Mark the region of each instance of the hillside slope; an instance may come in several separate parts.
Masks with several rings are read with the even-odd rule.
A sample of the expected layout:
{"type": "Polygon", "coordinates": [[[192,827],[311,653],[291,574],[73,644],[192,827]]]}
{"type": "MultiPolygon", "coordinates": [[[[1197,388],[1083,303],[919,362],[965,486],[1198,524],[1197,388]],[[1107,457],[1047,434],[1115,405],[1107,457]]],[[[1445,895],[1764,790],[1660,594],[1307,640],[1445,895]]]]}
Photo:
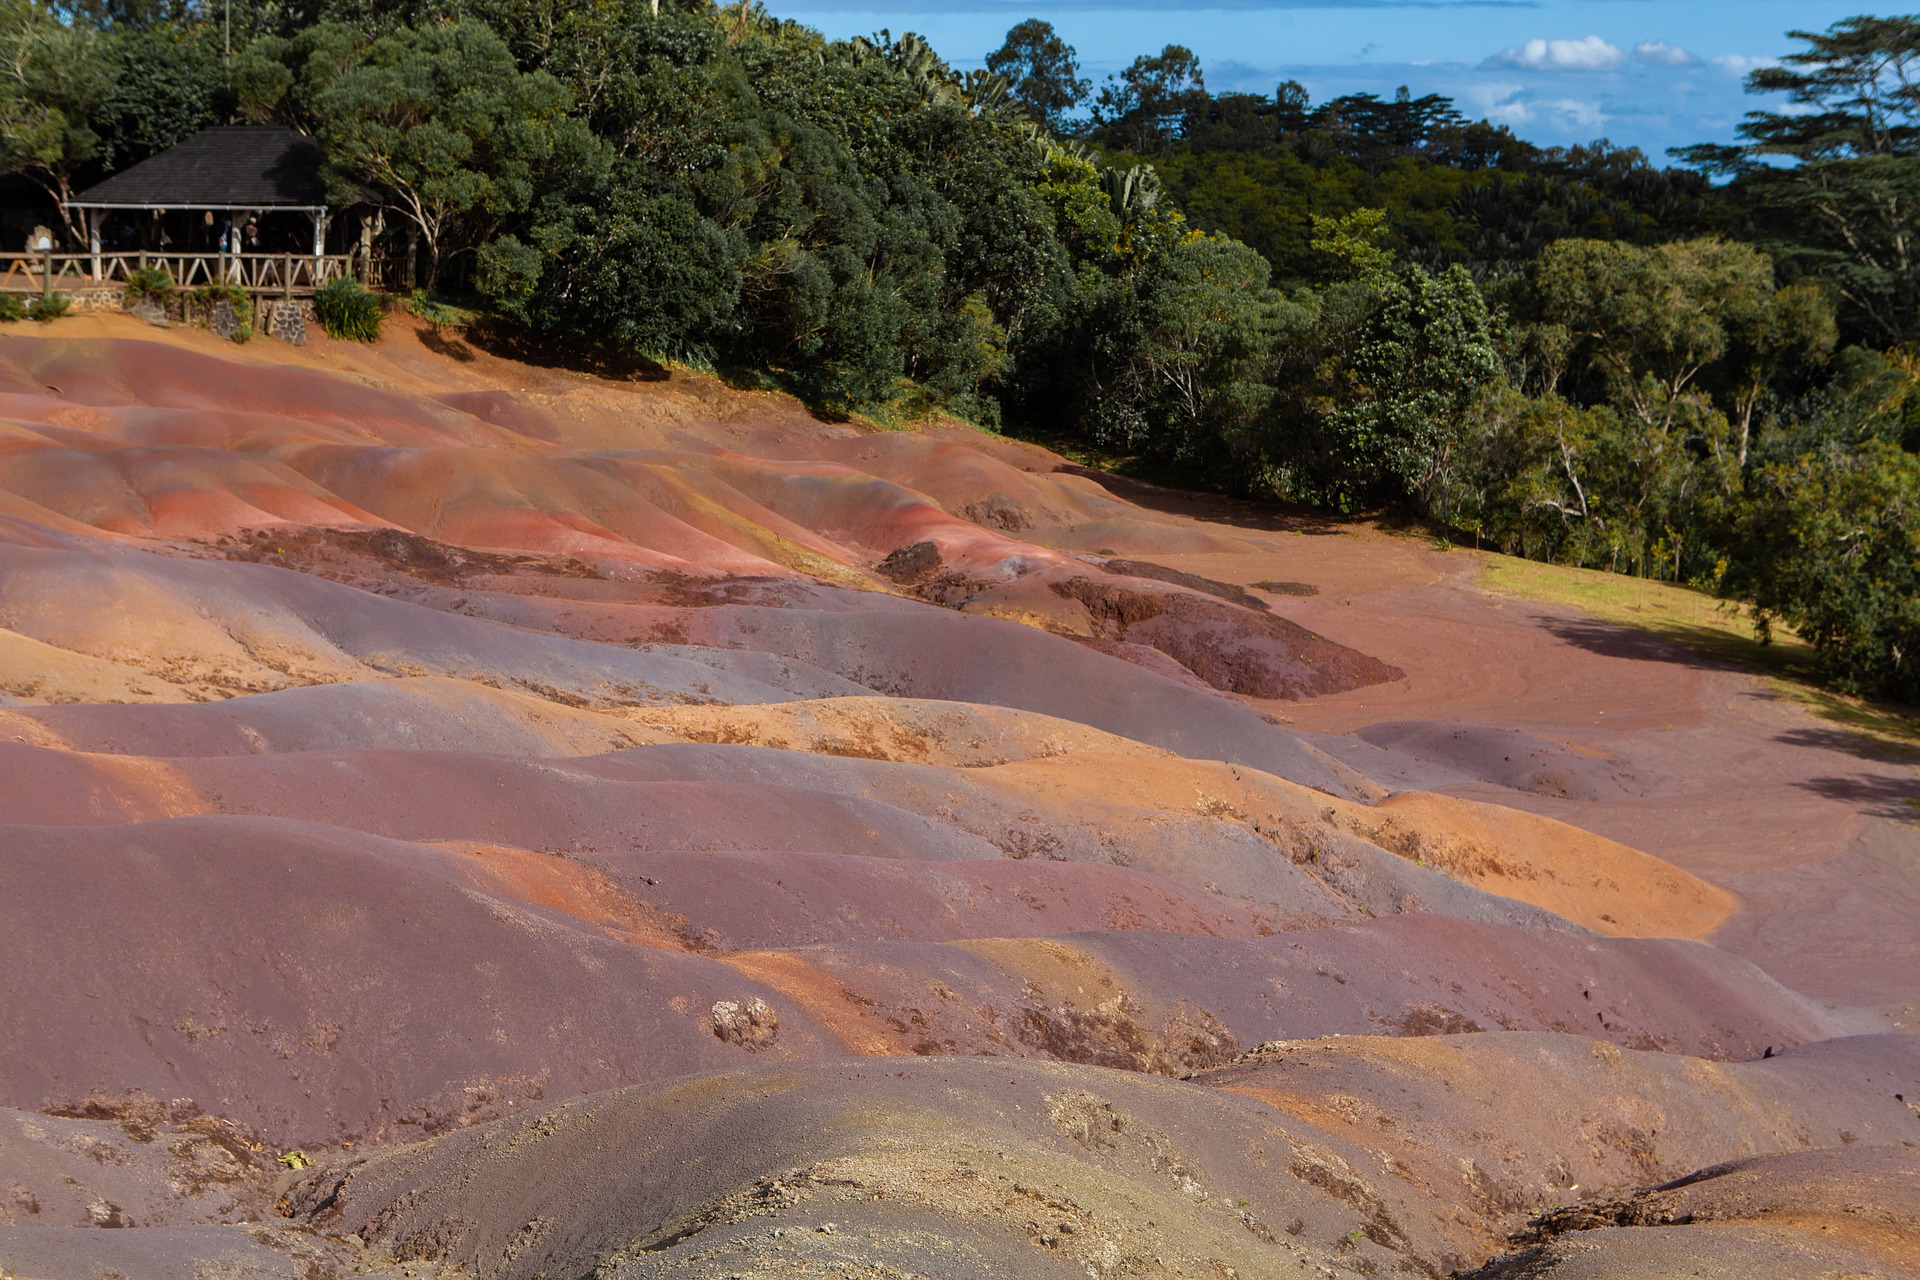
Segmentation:
{"type": "Polygon", "coordinates": [[[1891,1275],[1920,1265],[1920,1226],[1901,1178],[1920,1169],[1920,852],[1914,771],[1768,697],[1755,681],[1635,632],[1479,591],[1476,562],[1410,540],[1122,482],[954,424],[886,434],[690,376],[626,383],[525,366],[404,329],[376,346],[224,346],[207,335],[87,316],[0,339],[0,924],[9,945],[0,1027],[0,1265],[26,1277],[385,1274],[465,1276],[1245,1276],[1408,1273],[1585,1276],[1610,1255],[1641,1269],[1718,1256],[1891,1275]],[[1647,1198],[1646,1190],[1733,1160],[1737,1168],[1647,1198]]]}

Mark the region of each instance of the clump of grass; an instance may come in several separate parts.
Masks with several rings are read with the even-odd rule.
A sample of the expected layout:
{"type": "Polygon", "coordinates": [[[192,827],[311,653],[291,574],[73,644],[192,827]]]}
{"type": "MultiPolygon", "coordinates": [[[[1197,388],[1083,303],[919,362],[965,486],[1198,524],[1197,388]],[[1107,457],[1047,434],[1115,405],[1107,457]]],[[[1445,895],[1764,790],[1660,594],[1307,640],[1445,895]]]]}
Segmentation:
{"type": "Polygon", "coordinates": [[[383,316],[383,309],[379,299],[355,280],[347,276],[337,276],[321,288],[314,296],[315,315],[329,336],[338,339],[370,343],[378,340],[383,316]]]}
{"type": "Polygon", "coordinates": [[[160,306],[166,305],[175,294],[177,286],[169,270],[163,265],[149,268],[136,268],[128,273],[124,294],[128,302],[144,300],[160,306]]]}
{"type": "Polygon", "coordinates": [[[408,312],[427,323],[437,333],[447,329],[468,330],[482,319],[482,312],[430,295],[424,288],[414,288],[407,303],[408,312]]]}
{"type": "Polygon", "coordinates": [[[250,295],[237,285],[230,282],[201,284],[194,292],[195,304],[201,315],[201,324],[207,324],[217,303],[225,301],[233,308],[239,326],[233,338],[236,343],[246,343],[253,335],[253,305],[250,295]]]}
{"type": "Polygon", "coordinates": [[[1596,570],[1581,569],[1480,552],[1484,567],[1478,584],[1489,592],[1578,607],[1598,619],[1636,627],[1726,662],[1779,675],[1812,670],[1812,649],[1788,628],[1776,623],[1771,643],[1764,643],[1739,605],[1690,587],[1596,570]]]}

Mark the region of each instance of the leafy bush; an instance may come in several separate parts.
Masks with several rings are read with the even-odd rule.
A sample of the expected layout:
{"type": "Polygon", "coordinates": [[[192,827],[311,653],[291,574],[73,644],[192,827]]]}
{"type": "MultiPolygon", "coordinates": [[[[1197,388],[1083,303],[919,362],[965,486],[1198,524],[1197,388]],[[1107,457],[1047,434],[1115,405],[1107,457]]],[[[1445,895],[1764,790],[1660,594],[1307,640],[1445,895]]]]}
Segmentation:
{"type": "Polygon", "coordinates": [[[27,310],[21,303],[17,295],[7,292],[0,292],[0,322],[14,322],[24,319],[27,314],[27,310]]]}
{"type": "Polygon", "coordinates": [[[414,288],[407,307],[410,313],[423,320],[438,330],[459,320],[461,314],[459,309],[433,299],[424,288],[414,288]]]}
{"type": "Polygon", "coordinates": [[[145,300],[162,306],[171,299],[176,291],[175,281],[165,266],[148,268],[137,268],[129,272],[124,293],[127,301],[145,300]]]}
{"type": "Polygon", "coordinates": [[[49,322],[67,314],[71,302],[67,295],[57,292],[52,292],[35,301],[26,312],[30,318],[39,322],[49,322]]]}
{"type": "Polygon", "coordinates": [[[222,300],[231,304],[240,325],[233,340],[240,343],[250,340],[253,330],[253,307],[251,297],[239,286],[229,283],[210,283],[195,290],[196,306],[202,314],[202,324],[210,321],[214,306],[222,300]]]}
{"type": "Polygon", "coordinates": [[[1910,701],[1920,700],[1920,458],[1888,442],[1875,440],[1852,449],[1826,448],[1760,469],[1733,543],[1737,550],[1722,589],[1748,601],[1764,636],[1772,620],[1785,619],[1813,645],[1822,674],[1845,693],[1910,701]]]}
{"type": "Polygon", "coordinates": [[[315,314],[330,337],[370,343],[378,339],[383,316],[382,306],[378,298],[357,281],[347,276],[338,276],[328,282],[314,297],[315,314]]]}

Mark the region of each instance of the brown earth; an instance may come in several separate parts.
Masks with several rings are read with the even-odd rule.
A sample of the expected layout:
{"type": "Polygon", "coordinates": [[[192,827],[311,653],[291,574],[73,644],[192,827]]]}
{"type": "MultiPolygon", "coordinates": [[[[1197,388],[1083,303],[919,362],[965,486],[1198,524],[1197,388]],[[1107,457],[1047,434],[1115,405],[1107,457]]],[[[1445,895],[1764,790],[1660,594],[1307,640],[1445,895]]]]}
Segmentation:
{"type": "Polygon", "coordinates": [[[405,325],[379,344],[232,345],[115,316],[0,332],[0,885],[0,1267],[25,1280],[107,1276],[1110,1277],[1913,1273],[1920,1160],[1920,845],[1914,765],[1809,717],[1750,677],[1639,633],[1479,589],[1479,560],[1412,540],[1112,478],[954,423],[883,433],[695,376],[615,382],[427,344],[405,325]]]}

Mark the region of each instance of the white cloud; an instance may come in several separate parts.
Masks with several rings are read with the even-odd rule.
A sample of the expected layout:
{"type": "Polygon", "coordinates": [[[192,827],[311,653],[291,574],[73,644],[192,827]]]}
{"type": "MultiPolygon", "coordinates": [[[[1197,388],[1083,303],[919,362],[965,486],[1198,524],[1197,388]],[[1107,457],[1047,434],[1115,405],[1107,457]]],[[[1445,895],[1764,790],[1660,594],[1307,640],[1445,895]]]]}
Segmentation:
{"type": "Polygon", "coordinates": [[[1730,54],[1715,57],[1711,59],[1713,65],[1731,73],[1743,75],[1755,70],[1779,65],[1778,59],[1770,57],[1730,54]]]}
{"type": "Polygon", "coordinates": [[[1633,53],[1636,60],[1645,64],[1672,67],[1696,66],[1700,60],[1686,49],[1662,40],[1640,42],[1634,46],[1633,53]]]}
{"type": "Polygon", "coordinates": [[[1508,48],[1488,59],[1486,66],[1551,71],[1600,71],[1617,69],[1627,62],[1627,53],[1595,34],[1577,40],[1534,39],[1508,48]]]}
{"type": "Polygon", "coordinates": [[[1604,128],[1610,118],[1599,103],[1570,99],[1559,99],[1541,104],[1545,113],[1557,116],[1561,128],[1599,129],[1604,128]]]}
{"type": "Polygon", "coordinates": [[[1562,132],[1589,131],[1603,128],[1612,118],[1601,103],[1571,98],[1540,98],[1528,87],[1517,83],[1479,82],[1460,86],[1455,93],[1456,101],[1472,115],[1517,129],[1529,126],[1551,128],[1562,132]]]}
{"type": "Polygon", "coordinates": [[[1508,82],[1470,82],[1454,88],[1455,99],[1469,114],[1513,127],[1528,123],[1534,116],[1525,98],[1524,85],[1508,82]]]}

